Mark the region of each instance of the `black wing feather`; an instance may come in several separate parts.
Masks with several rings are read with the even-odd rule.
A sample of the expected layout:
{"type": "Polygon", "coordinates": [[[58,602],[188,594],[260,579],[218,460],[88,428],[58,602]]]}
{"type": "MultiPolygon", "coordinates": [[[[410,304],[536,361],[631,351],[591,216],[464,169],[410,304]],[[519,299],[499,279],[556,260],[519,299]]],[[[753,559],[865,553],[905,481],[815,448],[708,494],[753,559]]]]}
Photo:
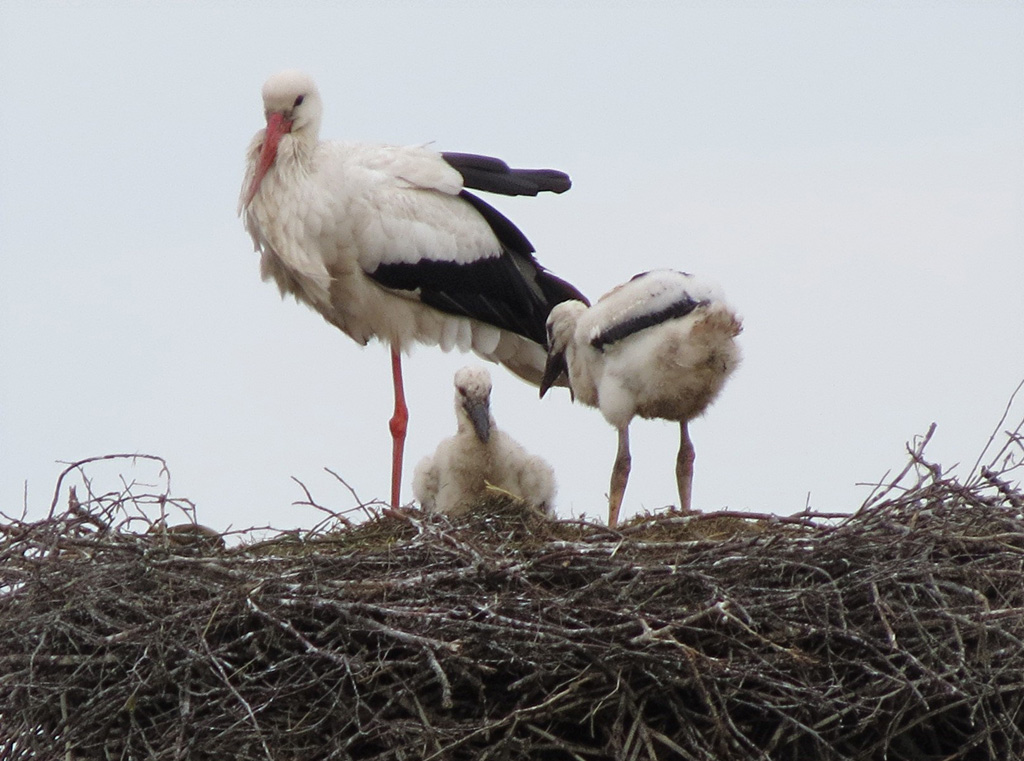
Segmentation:
{"type": "Polygon", "coordinates": [[[435,260],[422,260],[414,264],[406,263],[382,264],[369,276],[385,287],[410,291],[417,290],[421,302],[447,313],[474,318],[502,329],[511,331],[544,345],[546,316],[553,305],[547,303],[538,288],[524,278],[509,254],[505,254],[465,264],[435,260]]]}
{"type": "Polygon", "coordinates": [[[452,152],[443,152],[441,157],[462,175],[465,187],[472,189],[512,196],[526,195],[535,196],[540,192],[548,192],[563,193],[571,187],[571,180],[567,174],[558,170],[544,169],[512,169],[501,159],[481,155],[452,152]]]}
{"type": "Polygon", "coordinates": [[[643,314],[613,325],[593,338],[590,343],[597,351],[603,351],[605,346],[628,337],[645,329],[668,321],[686,316],[697,308],[709,304],[706,300],[697,301],[684,293],[680,299],[660,310],[643,314]]]}
{"type": "Polygon", "coordinates": [[[427,259],[412,263],[398,262],[379,265],[369,276],[385,287],[418,292],[421,302],[447,313],[473,318],[518,334],[546,347],[546,319],[554,305],[566,300],[577,299],[589,303],[576,288],[546,271],[533,256],[533,247],[523,233],[500,212],[466,190],[459,194],[480,213],[491,227],[502,246],[500,255],[466,263],[427,259]]]}
{"type": "Polygon", "coordinates": [[[547,312],[555,305],[567,300],[579,300],[589,306],[590,302],[581,292],[569,283],[546,270],[532,255],[535,250],[532,244],[513,223],[496,209],[478,197],[466,191],[461,191],[460,196],[470,203],[485,219],[505,249],[522,264],[524,275],[536,274],[536,282],[549,306],[547,312]]]}

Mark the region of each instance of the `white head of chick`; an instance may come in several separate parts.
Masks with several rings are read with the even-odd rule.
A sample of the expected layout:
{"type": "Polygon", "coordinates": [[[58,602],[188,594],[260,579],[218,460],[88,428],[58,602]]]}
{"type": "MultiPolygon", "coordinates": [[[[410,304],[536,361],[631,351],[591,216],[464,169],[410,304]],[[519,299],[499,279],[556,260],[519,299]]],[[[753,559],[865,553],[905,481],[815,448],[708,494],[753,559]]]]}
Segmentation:
{"type": "Polygon", "coordinates": [[[423,458],[416,468],[413,481],[414,494],[425,510],[456,516],[463,514],[483,499],[489,487],[506,492],[535,508],[550,513],[556,489],[553,469],[542,458],[532,455],[497,426],[490,410],[491,377],[486,368],[479,366],[467,366],[457,372],[454,380],[457,433],[439,444],[434,454],[423,458]]]}

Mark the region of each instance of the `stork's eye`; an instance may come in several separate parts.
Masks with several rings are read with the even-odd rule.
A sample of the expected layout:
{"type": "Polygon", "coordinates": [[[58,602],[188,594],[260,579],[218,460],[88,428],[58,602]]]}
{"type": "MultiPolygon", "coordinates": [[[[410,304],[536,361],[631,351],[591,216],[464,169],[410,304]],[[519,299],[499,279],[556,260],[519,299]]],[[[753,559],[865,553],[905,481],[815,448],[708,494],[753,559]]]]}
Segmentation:
{"type": "Polygon", "coordinates": [[[297,107],[301,105],[303,103],[305,95],[303,94],[296,97],[293,107],[297,107]]]}

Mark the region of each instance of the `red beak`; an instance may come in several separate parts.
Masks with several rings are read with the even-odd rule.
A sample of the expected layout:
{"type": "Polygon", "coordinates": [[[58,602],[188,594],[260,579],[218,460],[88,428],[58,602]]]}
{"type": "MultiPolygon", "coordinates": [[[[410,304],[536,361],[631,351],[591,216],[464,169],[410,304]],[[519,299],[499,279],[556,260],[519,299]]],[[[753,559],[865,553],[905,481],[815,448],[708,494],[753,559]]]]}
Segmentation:
{"type": "Polygon", "coordinates": [[[268,114],[264,140],[260,153],[255,173],[246,197],[245,203],[246,207],[258,191],[264,176],[276,159],[278,146],[281,137],[291,131],[293,120],[285,118],[279,111],[268,114]]]}

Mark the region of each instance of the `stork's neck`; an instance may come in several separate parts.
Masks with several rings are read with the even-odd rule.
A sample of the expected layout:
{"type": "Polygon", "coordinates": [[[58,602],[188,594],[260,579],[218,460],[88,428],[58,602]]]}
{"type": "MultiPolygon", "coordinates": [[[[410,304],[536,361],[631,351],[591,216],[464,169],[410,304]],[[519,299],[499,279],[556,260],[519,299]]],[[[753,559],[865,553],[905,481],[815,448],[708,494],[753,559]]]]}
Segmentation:
{"type": "Polygon", "coordinates": [[[310,131],[304,131],[287,134],[279,143],[277,159],[275,163],[278,169],[285,172],[297,170],[303,172],[308,171],[312,165],[314,156],[319,142],[317,135],[310,131]]]}
{"type": "Polygon", "coordinates": [[[586,351],[592,351],[589,346],[582,348],[578,347],[575,343],[571,343],[566,350],[566,359],[571,387],[578,402],[590,406],[597,406],[598,398],[598,389],[592,366],[581,354],[586,351]]]}

